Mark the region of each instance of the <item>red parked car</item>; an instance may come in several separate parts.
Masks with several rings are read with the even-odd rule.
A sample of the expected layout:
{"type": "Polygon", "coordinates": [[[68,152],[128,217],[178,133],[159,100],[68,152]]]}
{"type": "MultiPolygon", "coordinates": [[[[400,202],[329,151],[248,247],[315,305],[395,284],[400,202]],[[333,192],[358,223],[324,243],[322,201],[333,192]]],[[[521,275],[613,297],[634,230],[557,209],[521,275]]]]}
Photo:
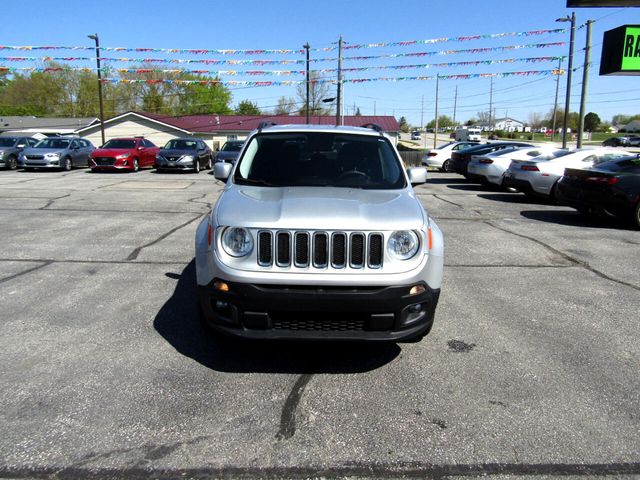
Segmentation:
{"type": "Polygon", "coordinates": [[[92,171],[117,171],[124,170],[137,172],[141,167],[153,167],[159,147],[148,140],[141,137],[135,137],[133,138],[119,138],[108,140],[102,147],[97,149],[92,152],[90,160],[90,167],[92,171]]]}

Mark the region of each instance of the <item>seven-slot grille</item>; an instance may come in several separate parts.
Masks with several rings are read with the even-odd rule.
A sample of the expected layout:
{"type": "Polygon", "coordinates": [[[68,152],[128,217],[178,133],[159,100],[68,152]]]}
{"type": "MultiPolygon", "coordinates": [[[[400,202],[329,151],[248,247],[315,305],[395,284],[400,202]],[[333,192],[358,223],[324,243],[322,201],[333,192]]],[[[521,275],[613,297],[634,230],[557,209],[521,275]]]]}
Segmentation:
{"type": "Polygon", "coordinates": [[[337,269],[347,268],[356,269],[361,269],[366,267],[375,269],[382,267],[384,250],[382,233],[347,232],[305,231],[276,231],[262,230],[258,232],[257,261],[260,266],[267,267],[275,265],[279,267],[288,267],[292,265],[297,268],[304,268],[309,267],[321,269],[330,266],[337,269]]]}

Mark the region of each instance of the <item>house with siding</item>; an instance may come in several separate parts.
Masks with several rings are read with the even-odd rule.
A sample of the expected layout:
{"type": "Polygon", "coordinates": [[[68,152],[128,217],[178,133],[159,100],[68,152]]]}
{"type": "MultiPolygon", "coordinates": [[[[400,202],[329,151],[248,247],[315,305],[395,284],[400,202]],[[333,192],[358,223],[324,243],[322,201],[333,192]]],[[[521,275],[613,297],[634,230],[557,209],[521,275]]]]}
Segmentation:
{"type": "MultiPolygon", "coordinates": [[[[306,117],[297,115],[218,115],[214,114],[181,116],[176,117],[145,112],[130,111],[104,121],[105,139],[124,137],[143,136],[160,147],[172,138],[190,136],[201,138],[212,148],[220,148],[227,140],[238,139],[245,139],[251,131],[257,129],[261,122],[267,121],[282,125],[289,124],[306,124],[306,117]]],[[[368,123],[376,123],[397,141],[401,129],[394,116],[343,116],[343,123],[347,126],[361,126],[368,123]]],[[[98,145],[102,144],[100,124],[97,123],[78,129],[76,133],[98,145]]],[[[335,116],[310,116],[310,124],[335,125],[335,116]]]]}

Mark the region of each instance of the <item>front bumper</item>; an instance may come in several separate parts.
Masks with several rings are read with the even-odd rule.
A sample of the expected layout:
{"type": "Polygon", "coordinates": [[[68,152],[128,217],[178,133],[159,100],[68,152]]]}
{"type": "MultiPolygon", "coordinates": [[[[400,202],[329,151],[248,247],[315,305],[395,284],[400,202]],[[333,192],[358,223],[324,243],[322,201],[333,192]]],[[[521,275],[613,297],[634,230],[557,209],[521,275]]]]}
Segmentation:
{"type": "Polygon", "coordinates": [[[428,333],[433,323],[440,290],[430,288],[422,282],[425,289],[422,293],[410,295],[409,290],[413,285],[378,287],[348,287],[292,285],[265,285],[225,282],[229,287],[228,293],[214,289],[215,280],[205,286],[198,286],[199,302],[204,321],[213,329],[229,335],[253,339],[362,340],[371,341],[402,341],[428,333]]]}
{"type": "Polygon", "coordinates": [[[154,167],[158,170],[193,170],[195,167],[195,161],[190,163],[170,162],[155,162],[154,167]]]}
{"type": "Polygon", "coordinates": [[[52,169],[59,169],[61,166],[61,160],[32,160],[26,159],[18,162],[18,167],[23,168],[29,168],[52,169]]]}

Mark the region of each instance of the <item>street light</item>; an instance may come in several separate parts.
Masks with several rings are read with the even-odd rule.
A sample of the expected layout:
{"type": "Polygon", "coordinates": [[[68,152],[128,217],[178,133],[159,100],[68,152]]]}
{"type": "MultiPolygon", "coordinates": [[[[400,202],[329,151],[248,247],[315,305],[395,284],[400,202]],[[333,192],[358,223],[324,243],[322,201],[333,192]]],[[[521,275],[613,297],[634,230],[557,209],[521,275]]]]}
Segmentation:
{"type": "Polygon", "coordinates": [[[102,143],[103,146],[105,142],[104,121],[104,116],[103,105],[101,73],[100,55],[99,38],[97,33],[92,35],[88,35],[88,38],[95,41],[96,49],[97,72],[98,82],[99,108],[100,114],[100,123],[102,143]]]}
{"type": "Polygon", "coordinates": [[[574,37],[575,35],[575,23],[576,21],[575,12],[572,12],[571,16],[562,17],[555,20],[557,22],[571,22],[570,39],[569,54],[567,76],[567,80],[566,95],[564,116],[563,121],[562,144],[563,149],[567,148],[567,141],[566,137],[568,124],[568,118],[570,107],[570,101],[571,83],[573,63],[574,37]]]}

